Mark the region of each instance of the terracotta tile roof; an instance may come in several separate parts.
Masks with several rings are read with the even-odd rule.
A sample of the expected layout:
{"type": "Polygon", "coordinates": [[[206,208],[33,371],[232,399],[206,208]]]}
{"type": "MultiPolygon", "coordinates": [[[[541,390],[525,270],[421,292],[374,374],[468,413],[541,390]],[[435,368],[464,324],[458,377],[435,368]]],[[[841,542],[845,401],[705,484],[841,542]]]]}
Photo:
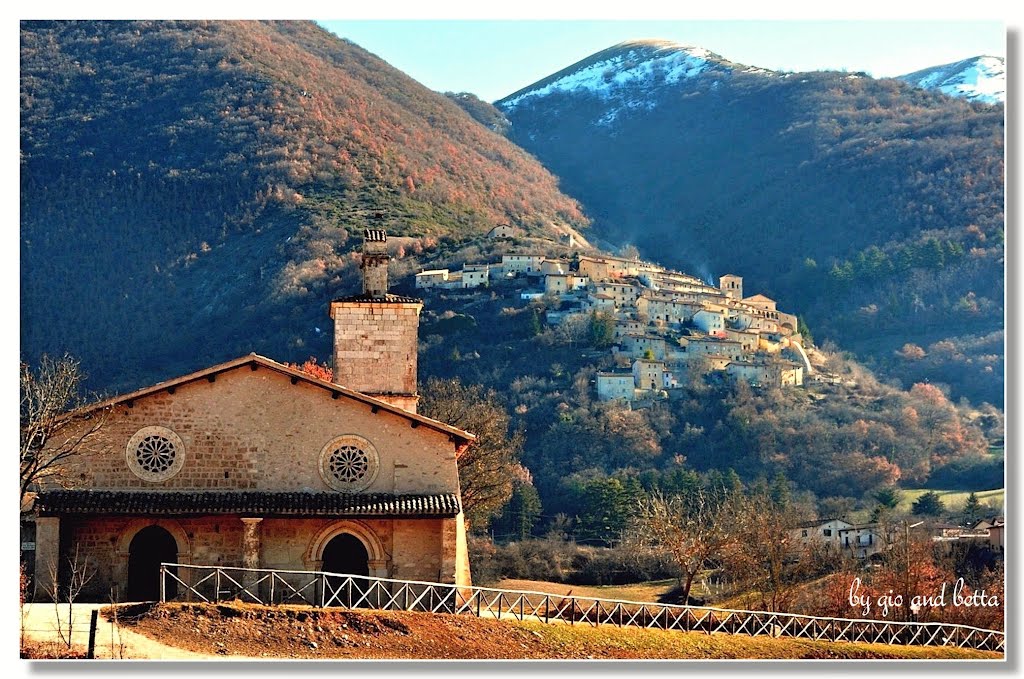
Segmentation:
{"type": "Polygon", "coordinates": [[[365,293],[339,298],[332,301],[336,302],[363,302],[386,303],[413,303],[422,304],[422,300],[417,298],[407,297],[388,293],[382,296],[375,296],[365,293]]]}
{"type": "Polygon", "coordinates": [[[329,517],[455,517],[461,509],[457,494],[409,495],[381,494],[354,494],[330,492],[204,491],[121,491],[99,490],[52,490],[41,492],[37,497],[35,507],[39,515],[138,515],[193,516],[219,514],[238,514],[259,516],[294,517],[322,516],[329,517]]]}

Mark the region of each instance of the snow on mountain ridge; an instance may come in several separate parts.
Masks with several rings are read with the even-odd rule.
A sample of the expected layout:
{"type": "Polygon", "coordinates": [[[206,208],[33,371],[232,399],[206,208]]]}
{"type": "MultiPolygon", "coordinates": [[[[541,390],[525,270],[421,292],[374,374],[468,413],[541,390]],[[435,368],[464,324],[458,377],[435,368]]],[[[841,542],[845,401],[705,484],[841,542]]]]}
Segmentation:
{"type": "Polygon", "coordinates": [[[928,68],[900,76],[899,79],[921,88],[940,91],[948,95],[991,104],[1005,102],[1006,77],[1005,72],[1005,58],[989,56],[979,56],[952,63],[928,68]]]}
{"type": "Polygon", "coordinates": [[[607,98],[622,87],[647,82],[653,85],[673,85],[685,79],[694,77],[724,61],[704,48],[660,40],[636,40],[621,43],[565,69],[548,79],[516,93],[498,103],[501,108],[510,111],[526,98],[547,96],[555,92],[589,92],[607,98]]]}

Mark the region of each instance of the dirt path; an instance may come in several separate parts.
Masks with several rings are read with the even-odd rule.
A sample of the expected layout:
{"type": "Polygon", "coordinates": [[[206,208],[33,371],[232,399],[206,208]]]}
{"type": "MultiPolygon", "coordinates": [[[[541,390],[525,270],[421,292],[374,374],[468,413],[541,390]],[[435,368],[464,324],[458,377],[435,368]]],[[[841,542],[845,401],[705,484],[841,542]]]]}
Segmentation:
{"type": "MultiPolygon", "coordinates": [[[[152,659],[175,660],[201,660],[224,659],[220,656],[192,652],[166,645],[105,619],[101,612],[99,616],[96,641],[96,657],[103,659],[152,659]]],[[[68,622],[68,610],[66,605],[58,609],[52,604],[25,604],[22,624],[27,640],[43,643],[60,643],[67,638],[68,622]]],[[[72,646],[84,653],[87,649],[90,618],[93,610],[106,608],[106,604],[76,604],[73,609],[71,633],[72,646]]]]}

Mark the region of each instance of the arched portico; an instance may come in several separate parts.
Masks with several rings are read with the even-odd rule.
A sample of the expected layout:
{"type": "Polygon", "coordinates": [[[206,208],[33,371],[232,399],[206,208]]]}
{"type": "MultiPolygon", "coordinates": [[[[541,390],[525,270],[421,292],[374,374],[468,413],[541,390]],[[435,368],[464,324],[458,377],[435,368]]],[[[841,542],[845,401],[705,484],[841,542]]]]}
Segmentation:
{"type": "Polygon", "coordinates": [[[112,566],[113,583],[117,589],[117,598],[124,601],[129,595],[129,582],[133,576],[137,578],[138,574],[130,573],[130,565],[137,569],[141,549],[147,547],[136,542],[136,537],[146,538],[146,529],[160,528],[173,540],[175,552],[168,552],[160,558],[173,556],[176,562],[182,564],[191,563],[191,543],[186,532],[177,521],[161,519],[137,519],[130,522],[119,534],[115,543],[115,562],[112,566]],[[133,559],[133,542],[135,542],[134,555],[133,559]]]}
{"type": "Polygon", "coordinates": [[[366,551],[367,559],[368,575],[372,577],[389,577],[391,560],[389,555],[385,550],[382,542],[375,532],[368,526],[362,522],[351,520],[346,520],[333,523],[320,530],[314,537],[304,558],[308,570],[318,571],[323,569],[324,553],[328,545],[335,537],[345,534],[350,535],[358,540],[366,551]]]}

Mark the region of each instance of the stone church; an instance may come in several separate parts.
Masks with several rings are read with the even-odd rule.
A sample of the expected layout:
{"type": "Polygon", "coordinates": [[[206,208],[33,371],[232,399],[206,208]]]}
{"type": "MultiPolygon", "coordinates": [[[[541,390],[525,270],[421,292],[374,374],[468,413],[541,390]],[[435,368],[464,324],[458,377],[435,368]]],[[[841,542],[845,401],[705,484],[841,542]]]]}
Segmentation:
{"type": "Polygon", "coordinates": [[[417,414],[417,333],[422,301],[388,293],[386,234],[380,230],[365,230],[362,261],[363,293],[331,302],[330,314],[334,322],[333,382],[327,382],[264,357],[251,354],[96,404],[106,418],[99,437],[66,468],[65,480],[73,489],[43,488],[36,497],[36,596],[45,597],[55,572],[60,573],[74,551],[97,569],[82,596],[106,601],[115,589],[118,601],[151,600],[159,597],[160,562],[339,572],[409,580],[471,584],[456,459],[475,439],[470,433],[417,414]]]}

